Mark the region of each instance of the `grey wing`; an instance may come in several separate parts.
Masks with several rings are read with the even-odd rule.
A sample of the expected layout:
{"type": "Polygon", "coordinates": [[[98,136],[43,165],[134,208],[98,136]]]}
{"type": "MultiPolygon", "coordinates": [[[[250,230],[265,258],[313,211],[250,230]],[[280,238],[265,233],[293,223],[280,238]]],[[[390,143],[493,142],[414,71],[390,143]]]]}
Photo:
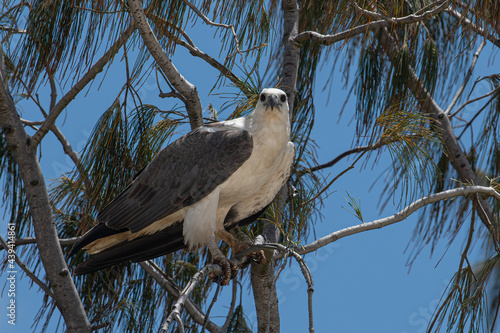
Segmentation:
{"type": "Polygon", "coordinates": [[[119,195],[98,215],[97,220],[116,230],[127,228],[133,232],[141,230],[154,222],[171,214],[202,199],[227,179],[249,158],[252,152],[253,144],[252,136],[248,131],[232,128],[214,131],[206,128],[199,128],[185,135],[163,149],[123,192],[119,195]]]}

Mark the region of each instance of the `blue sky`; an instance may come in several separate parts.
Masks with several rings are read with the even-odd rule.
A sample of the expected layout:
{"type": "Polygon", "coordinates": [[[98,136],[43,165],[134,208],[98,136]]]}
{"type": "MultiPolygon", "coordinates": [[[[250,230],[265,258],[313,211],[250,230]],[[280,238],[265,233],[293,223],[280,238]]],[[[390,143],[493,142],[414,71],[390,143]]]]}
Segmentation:
{"type": "MultiPolygon", "coordinates": [[[[426,324],[459,263],[459,256],[467,230],[467,226],[449,247],[446,238],[440,242],[431,257],[429,247],[422,252],[409,271],[407,264],[409,254],[404,252],[416,224],[416,214],[398,224],[381,229],[347,237],[305,257],[313,276],[315,285],[314,302],[314,324],[317,332],[340,332],[345,333],[372,332],[419,333],[425,331],[426,324]]],[[[383,159],[374,167],[361,169],[359,164],[338,180],[332,187],[334,191],[325,202],[322,221],[316,224],[315,233],[317,238],[360,222],[345,209],[347,193],[361,202],[361,208],[366,222],[393,214],[402,208],[389,204],[382,213],[378,206],[381,182],[371,188],[373,183],[391,164],[391,160],[383,159]]],[[[348,91],[342,88],[341,73],[336,70],[329,104],[322,88],[330,73],[329,67],[318,74],[315,94],[316,120],[312,136],[318,145],[318,161],[324,163],[351,147],[355,129],[351,122],[354,112],[353,100],[349,102],[340,121],[338,114],[348,91]]],[[[95,122],[115,98],[120,86],[112,82],[124,82],[124,62],[117,58],[98,91],[101,74],[86,96],[79,96],[58,119],[58,124],[76,151],[83,149],[95,122]]],[[[277,285],[280,302],[280,313],[282,332],[306,332],[308,327],[307,310],[307,286],[296,263],[292,262],[282,273],[277,285]]],[[[210,103],[218,110],[226,100],[220,93],[235,90],[226,88],[216,89],[212,95],[207,95],[217,79],[217,73],[198,59],[194,59],[180,48],[173,60],[180,72],[198,88],[204,108],[210,103]]],[[[37,287],[29,288],[28,278],[24,277],[16,284],[17,325],[13,327],[7,324],[5,312],[8,300],[4,289],[0,301],[0,332],[28,332],[43,296],[37,287]]],[[[51,134],[43,142],[41,164],[48,182],[73,168],[71,160],[65,156],[59,143],[51,134]]],[[[166,109],[173,102],[159,99],[155,80],[151,77],[139,91],[142,101],[166,109]]],[[[211,32],[191,30],[190,35],[199,48],[213,55],[218,54],[211,32]]],[[[225,287],[212,313],[212,320],[221,324],[225,318],[231,288],[225,287]]],[[[250,288],[243,287],[243,303],[250,325],[257,327],[250,288]]],[[[480,58],[476,73],[483,76],[493,70],[484,65],[491,54],[491,47],[487,46],[480,58]]],[[[23,104],[23,119],[40,120],[39,113],[32,104],[23,104]]],[[[352,157],[325,171],[335,176],[352,162],[352,157]]],[[[5,238],[6,220],[0,222],[0,232],[5,238]]],[[[48,97],[41,95],[43,104],[48,105],[48,97]]],[[[4,272],[0,277],[0,283],[7,279],[4,272]]],[[[479,244],[475,248],[475,259],[480,249],[479,244]]],[[[220,118],[225,118],[230,112],[226,111],[220,118]]],[[[312,232],[308,241],[315,240],[312,232]]]]}

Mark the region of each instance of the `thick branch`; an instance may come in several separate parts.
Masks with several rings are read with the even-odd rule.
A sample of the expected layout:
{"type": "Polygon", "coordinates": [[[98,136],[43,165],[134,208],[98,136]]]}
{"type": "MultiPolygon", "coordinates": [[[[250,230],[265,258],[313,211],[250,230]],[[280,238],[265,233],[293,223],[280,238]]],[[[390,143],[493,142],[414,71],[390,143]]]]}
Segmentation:
{"type": "Polygon", "coordinates": [[[124,30],[120,36],[105,54],[94,64],[72,88],[62,97],[50,111],[50,112],[43,124],[33,136],[32,140],[35,147],[38,145],[51,128],[60,114],[85,86],[90,82],[103,70],[105,65],[108,64],[118,51],[129,38],[135,29],[135,25],[131,24],[124,30]]]}
{"type": "MultiPolygon", "coordinates": [[[[11,97],[6,88],[6,83],[1,75],[0,80],[0,125],[8,147],[12,152],[21,174],[32,219],[40,257],[53,293],[56,304],[66,323],[68,332],[90,332],[90,326],[77,291],[70,274],[59,243],[51,206],[44,177],[41,170],[39,162],[36,156],[36,146],[27,134],[11,97]]],[[[52,124],[47,124],[47,130],[52,124]]]]}
{"type": "Polygon", "coordinates": [[[402,221],[419,209],[429,204],[459,196],[465,196],[473,194],[480,193],[495,197],[500,203],[500,193],[491,187],[475,186],[469,186],[449,190],[430,195],[422,198],[412,203],[399,212],[391,216],[366,223],[346,228],[330,234],[319,239],[309,244],[296,248],[295,251],[301,255],[315,251],[322,247],[339,239],[347,236],[370,230],[377,229],[402,221]]]}
{"type": "Polygon", "coordinates": [[[173,87],[183,95],[186,101],[185,106],[190,119],[191,128],[193,129],[203,125],[202,110],[202,105],[196,87],[184,78],[179,72],[161,46],[148,22],[142,5],[142,1],[138,0],[129,0],[128,3],[130,8],[130,12],[134,19],[135,24],[146,46],[158,65],[166,75],[173,87]]]}

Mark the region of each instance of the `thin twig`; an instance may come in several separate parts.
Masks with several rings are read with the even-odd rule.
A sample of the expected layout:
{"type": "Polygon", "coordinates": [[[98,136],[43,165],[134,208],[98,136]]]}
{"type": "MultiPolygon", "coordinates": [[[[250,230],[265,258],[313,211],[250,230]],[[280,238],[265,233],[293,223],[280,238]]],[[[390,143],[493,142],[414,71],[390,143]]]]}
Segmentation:
{"type": "Polygon", "coordinates": [[[341,172],[335,177],[325,186],[313,197],[301,203],[301,206],[304,206],[312,202],[318,198],[336,181],[342,176],[350,170],[354,168],[354,166],[361,158],[367,151],[368,150],[365,150],[359,155],[353,163],[341,172]]]}
{"type": "Polygon", "coordinates": [[[483,39],[483,40],[475,53],[474,52],[473,58],[471,64],[462,84],[455,95],[447,109],[444,111],[446,115],[450,114],[451,111],[461,96],[472,75],[474,69],[478,59],[479,55],[483,49],[486,44],[486,40],[483,39]]]}
{"type": "Polygon", "coordinates": [[[234,25],[230,24],[231,25],[221,23],[217,23],[212,21],[198,9],[195,5],[190,2],[186,0],[181,0],[194,11],[206,24],[211,25],[216,27],[220,27],[231,30],[234,40],[235,38],[236,49],[238,53],[241,53],[239,45],[239,41],[235,30],[234,25]]]}
{"type": "MultiPolygon", "coordinates": [[[[30,278],[49,296],[54,299],[54,295],[51,289],[36,276],[20,259],[15,252],[11,254],[8,255],[14,255],[14,259],[19,267],[24,271],[26,275],[30,278]]],[[[7,244],[1,235],[0,236],[0,244],[4,249],[8,249],[9,248],[7,244]]]]}
{"type": "Polygon", "coordinates": [[[460,24],[464,25],[467,27],[469,27],[480,35],[486,37],[489,41],[495,45],[500,48],[500,39],[497,38],[487,31],[480,27],[475,24],[470,20],[457,11],[451,8],[446,8],[445,12],[453,17],[458,20],[460,24]]]}
{"type": "Polygon", "coordinates": [[[225,332],[229,326],[233,315],[236,303],[237,293],[238,281],[235,279],[233,279],[232,284],[232,296],[228,314],[224,323],[222,327],[222,331],[225,332]]]}
{"type": "Polygon", "coordinates": [[[352,154],[369,151],[374,150],[382,146],[388,144],[379,140],[379,141],[371,145],[365,146],[356,147],[346,151],[342,153],[335,158],[329,162],[309,168],[303,171],[302,174],[315,172],[323,169],[331,167],[337,163],[342,159],[352,154]]]}
{"type": "MultiPolygon", "coordinates": [[[[148,261],[139,262],[139,264],[153,279],[172,296],[178,298],[181,292],[181,288],[169,277],[151,260],[146,260],[148,261]]],[[[185,304],[185,308],[194,321],[195,322],[201,325],[205,322],[205,315],[199,307],[188,297],[185,304]]],[[[206,326],[209,331],[215,333],[221,333],[225,331],[211,321],[209,319],[206,326]]]]}
{"type": "Polygon", "coordinates": [[[305,279],[308,286],[307,292],[308,294],[308,307],[309,329],[309,333],[314,333],[313,316],[313,299],[312,299],[314,291],[314,284],[312,275],[309,268],[306,263],[303,257],[299,254],[293,250],[289,249],[289,253],[295,258],[299,265],[302,273],[305,279]]]}
{"type": "Polygon", "coordinates": [[[495,229],[493,225],[491,220],[488,217],[484,210],[484,208],[479,199],[479,196],[477,196],[477,204],[479,207],[479,211],[486,215],[487,227],[491,234],[493,241],[494,246],[497,253],[500,254],[500,248],[499,243],[498,236],[495,231],[495,229]]]}
{"type": "MultiPolygon", "coordinates": [[[[195,44],[191,42],[191,43],[185,41],[172,35],[167,36],[172,39],[172,41],[178,45],[185,47],[190,53],[192,55],[200,58],[219,71],[223,76],[227,78],[241,90],[244,86],[244,82],[228,68],[224,65],[211,56],[205,53],[195,46],[195,44]]],[[[230,57],[231,55],[227,56],[230,57]]]]}
{"type": "Polygon", "coordinates": [[[500,92],[500,86],[497,87],[489,92],[481,96],[471,100],[469,100],[461,105],[455,112],[449,115],[450,119],[452,117],[454,117],[464,108],[468,105],[490,96],[498,92],[500,92]]]}
{"type": "Polygon", "coordinates": [[[44,123],[32,137],[32,143],[34,146],[38,145],[51,128],[61,113],[67,106],[87,84],[91,81],[102,71],[104,67],[116,54],[121,47],[129,38],[135,30],[135,25],[130,24],[108,50],[81,78],[56,104],[51,110],[47,118],[44,123]]]}
{"type": "MultiPolygon", "coordinates": [[[[34,237],[25,237],[27,238],[16,239],[15,244],[17,246],[31,244],[36,244],[37,242],[36,238],[34,237]]],[[[61,246],[70,246],[77,242],[81,237],[80,235],[79,237],[75,237],[63,239],[59,239],[59,242],[61,246]]],[[[3,245],[0,244],[0,251],[4,249],[3,245]]]]}
{"type": "Polygon", "coordinates": [[[217,285],[216,292],[215,290],[214,296],[208,308],[207,309],[205,316],[205,319],[203,323],[201,333],[204,333],[207,325],[209,316],[212,309],[214,305],[218,299],[218,297],[221,287],[221,281],[219,278],[217,285]]]}

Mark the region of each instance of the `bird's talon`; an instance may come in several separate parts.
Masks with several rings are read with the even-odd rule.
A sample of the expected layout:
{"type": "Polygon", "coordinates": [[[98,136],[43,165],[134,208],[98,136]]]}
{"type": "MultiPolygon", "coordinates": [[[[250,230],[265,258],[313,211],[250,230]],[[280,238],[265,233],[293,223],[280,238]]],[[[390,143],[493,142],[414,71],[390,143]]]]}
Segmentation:
{"type": "Polygon", "coordinates": [[[208,277],[214,282],[219,282],[219,278],[220,280],[221,285],[228,285],[230,280],[236,277],[239,269],[234,263],[229,260],[225,259],[226,260],[221,260],[215,259],[212,263],[219,265],[222,269],[224,273],[224,275],[220,277],[212,273],[208,277]]]}

